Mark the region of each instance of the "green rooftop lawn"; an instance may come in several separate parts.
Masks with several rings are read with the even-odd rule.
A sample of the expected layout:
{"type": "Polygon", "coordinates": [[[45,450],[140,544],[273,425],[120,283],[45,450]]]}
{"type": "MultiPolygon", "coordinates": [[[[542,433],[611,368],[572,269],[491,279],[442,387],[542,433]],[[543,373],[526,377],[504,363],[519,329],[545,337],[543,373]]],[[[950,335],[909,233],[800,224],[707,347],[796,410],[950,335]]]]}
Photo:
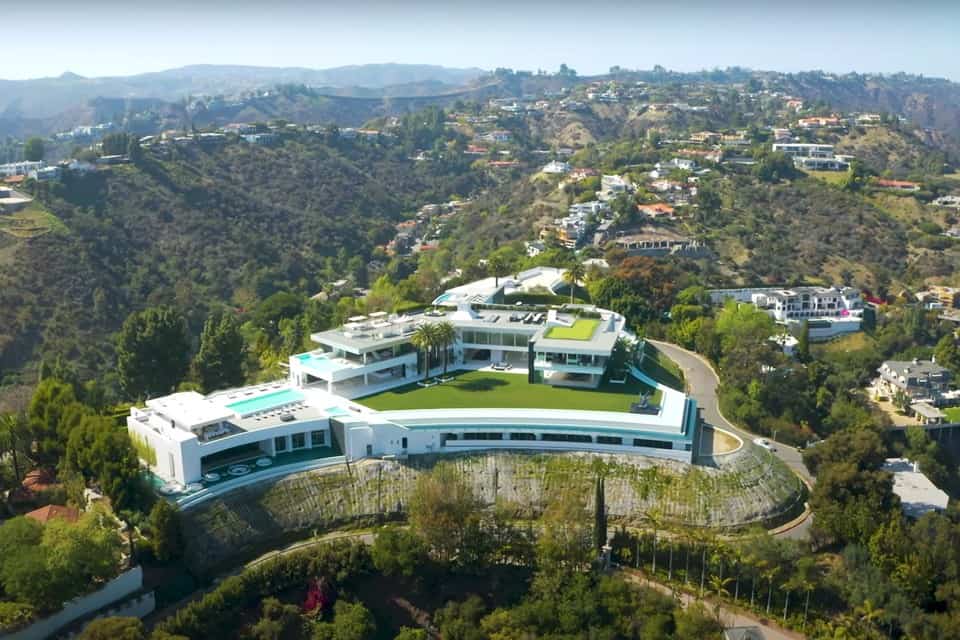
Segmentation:
{"type": "Polygon", "coordinates": [[[623,385],[604,383],[596,390],[555,387],[544,384],[529,384],[525,374],[473,371],[456,373],[454,380],[427,388],[412,384],[357,400],[361,404],[376,410],[428,409],[451,408],[534,408],[607,411],[628,411],[632,403],[638,401],[640,392],[651,394],[648,400],[651,405],[659,405],[661,393],[631,378],[623,385]]]}
{"type": "Polygon", "coordinates": [[[577,318],[571,327],[556,326],[549,328],[545,334],[545,338],[552,339],[581,340],[590,340],[600,321],[593,318],[577,318]]]}
{"type": "Polygon", "coordinates": [[[960,407],[950,407],[942,409],[943,412],[947,417],[948,422],[953,423],[960,423],[960,407]]]}

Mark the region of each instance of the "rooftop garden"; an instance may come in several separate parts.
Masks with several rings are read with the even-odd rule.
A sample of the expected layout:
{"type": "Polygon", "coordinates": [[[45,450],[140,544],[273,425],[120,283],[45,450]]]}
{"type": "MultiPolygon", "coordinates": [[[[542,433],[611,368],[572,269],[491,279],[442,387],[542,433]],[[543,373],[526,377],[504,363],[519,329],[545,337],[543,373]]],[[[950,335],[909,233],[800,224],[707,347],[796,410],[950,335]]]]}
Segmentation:
{"type": "Polygon", "coordinates": [[[661,392],[632,379],[623,384],[604,383],[596,390],[555,387],[545,384],[529,384],[526,375],[483,371],[459,372],[452,381],[426,388],[413,384],[366,397],[356,401],[375,410],[432,409],[449,408],[538,408],[627,412],[642,393],[647,394],[649,405],[659,405],[661,392]]]}
{"type": "Polygon", "coordinates": [[[600,321],[597,319],[580,317],[570,327],[560,326],[556,326],[549,328],[545,334],[545,338],[552,339],[577,340],[585,341],[591,339],[600,321]]]}

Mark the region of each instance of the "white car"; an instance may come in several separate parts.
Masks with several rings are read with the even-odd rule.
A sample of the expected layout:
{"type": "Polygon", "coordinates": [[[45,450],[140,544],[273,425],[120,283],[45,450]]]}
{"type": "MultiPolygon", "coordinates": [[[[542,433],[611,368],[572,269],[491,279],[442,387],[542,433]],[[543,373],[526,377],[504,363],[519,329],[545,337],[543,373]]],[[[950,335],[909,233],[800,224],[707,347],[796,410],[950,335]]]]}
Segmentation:
{"type": "Polygon", "coordinates": [[[772,452],[777,451],[774,445],[770,443],[770,441],[765,438],[755,438],[753,441],[754,444],[768,450],[772,452]]]}

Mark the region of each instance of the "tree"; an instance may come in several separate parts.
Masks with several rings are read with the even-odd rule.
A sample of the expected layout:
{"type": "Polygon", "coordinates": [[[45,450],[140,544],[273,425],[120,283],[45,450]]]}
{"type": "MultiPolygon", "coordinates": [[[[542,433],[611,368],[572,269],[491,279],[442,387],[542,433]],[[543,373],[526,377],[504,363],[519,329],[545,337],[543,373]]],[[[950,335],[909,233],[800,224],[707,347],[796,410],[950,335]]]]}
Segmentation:
{"type": "Polygon", "coordinates": [[[438,558],[445,562],[454,561],[465,549],[468,533],[478,522],[479,503],[470,486],[451,465],[439,465],[430,472],[419,476],[409,503],[409,518],[412,529],[438,558]]]}
{"type": "Polygon", "coordinates": [[[563,275],[563,281],[570,287],[570,299],[571,305],[574,301],[574,296],[577,288],[584,279],[586,275],[586,269],[582,261],[577,260],[569,265],[563,275]]]}
{"type": "Polygon", "coordinates": [[[296,640],[302,637],[301,631],[305,625],[298,606],[291,604],[284,604],[274,597],[268,597],[261,602],[261,618],[250,628],[250,637],[254,640],[296,640]]]}
{"type": "Polygon", "coordinates": [[[938,342],[934,350],[934,356],[937,363],[949,369],[956,377],[960,378],[960,348],[955,337],[951,334],[946,334],[938,342]]]}
{"type": "Polygon", "coordinates": [[[183,538],[179,512],[177,508],[164,499],[159,499],[154,504],[149,515],[149,527],[151,535],[151,546],[157,559],[162,562],[168,562],[181,556],[183,549],[183,538]]]}
{"type": "Polygon", "coordinates": [[[431,367],[431,355],[436,343],[434,325],[428,323],[424,323],[417,327],[410,340],[412,345],[424,353],[424,379],[429,378],[431,367]]]}
{"type": "Polygon", "coordinates": [[[24,143],[24,156],[25,160],[33,162],[42,161],[45,155],[45,144],[43,139],[39,137],[31,137],[24,143]]]}
{"type": "Polygon", "coordinates": [[[70,414],[76,410],[76,397],[72,386],[53,378],[46,378],[39,383],[30,402],[27,415],[30,431],[37,446],[38,461],[48,464],[54,464],[63,454],[66,440],[63,436],[65,422],[72,422],[69,418],[70,414]]]}
{"type": "Polygon", "coordinates": [[[79,640],[145,640],[146,632],[143,623],[136,617],[107,617],[93,620],[86,626],[77,638],[79,640]]]}
{"type": "Polygon", "coordinates": [[[454,343],[457,337],[456,327],[448,321],[444,321],[433,325],[434,335],[436,346],[442,350],[443,364],[443,374],[446,378],[448,368],[450,352],[450,348],[454,343]]]}
{"type": "Polygon", "coordinates": [[[796,349],[796,359],[802,363],[809,363],[811,359],[810,348],[809,324],[807,320],[803,320],[801,326],[796,349]]]}
{"type": "Polygon", "coordinates": [[[555,495],[541,516],[542,530],[537,542],[537,561],[539,570],[548,574],[568,574],[582,570],[594,558],[593,543],[593,529],[587,517],[583,496],[579,496],[575,491],[567,490],[555,495]]]}
{"type": "Polygon", "coordinates": [[[407,627],[401,627],[400,632],[395,636],[394,640],[427,640],[428,637],[425,629],[418,629],[407,627]]]}
{"type": "Polygon", "coordinates": [[[28,450],[31,443],[29,425],[25,415],[21,413],[11,413],[7,414],[0,414],[0,456],[10,455],[15,481],[19,484],[21,480],[21,464],[20,451],[28,450]]]}
{"type": "Polygon", "coordinates": [[[510,266],[505,256],[500,252],[496,252],[489,257],[486,264],[487,272],[495,278],[495,286],[499,286],[499,278],[507,274],[509,270],[510,266]]]}
{"type": "Polygon", "coordinates": [[[608,537],[607,526],[607,516],[605,502],[605,479],[601,476],[597,476],[595,483],[594,520],[594,547],[598,551],[607,544],[608,537]]]}
{"type": "Polygon", "coordinates": [[[199,350],[194,360],[194,369],[197,380],[205,392],[242,385],[245,378],[244,369],[244,341],[237,322],[231,315],[224,313],[217,318],[213,316],[207,319],[201,334],[199,350]]]}
{"type": "Polygon", "coordinates": [[[170,393],[184,378],[188,369],[189,342],[184,317],[170,307],[152,307],[144,311],[131,314],[124,323],[117,340],[117,366],[122,388],[129,397],[140,399],[148,396],[170,393]]]}
{"type": "Polygon", "coordinates": [[[62,470],[79,472],[87,481],[95,482],[110,499],[116,510],[131,508],[136,503],[139,479],[139,462],[128,433],[125,429],[117,429],[108,416],[86,415],[70,434],[61,466],[62,470]]]}
{"type": "Polygon", "coordinates": [[[487,607],[479,596],[472,595],[462,602],[452,601],[436,612],[435,619],[440,632],[440,637],[446,640],[482,640],[486,637],[481,628],[480,624],[487,607]]]}
{"type": "Polygon", "coordinates": [[[351,603],[340,598],[334,606],[334,617],[333,622],[316,624],[314,635],[314,640],[368,640],[373,638],[376,630],[375,621],[371,613],[360,603],[351,603]]]}
{"type": "Polygon", "coordinates": [[[423,565],[427,557],[427,550],[422,540],[414,533],[406,529],[395,527],[385,527],[378,531],[371,549],[371,556],[375,567],[386,576],[402,576],[408,578],[414,576],[418,568],[423,565]]]}

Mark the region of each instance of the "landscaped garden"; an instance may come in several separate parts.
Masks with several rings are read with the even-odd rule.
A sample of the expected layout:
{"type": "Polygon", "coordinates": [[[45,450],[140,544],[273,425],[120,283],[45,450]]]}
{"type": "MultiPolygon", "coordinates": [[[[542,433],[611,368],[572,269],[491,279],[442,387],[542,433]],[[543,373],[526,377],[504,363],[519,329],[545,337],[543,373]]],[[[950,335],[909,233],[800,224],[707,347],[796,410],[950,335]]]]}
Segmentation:
{"type": "Polygon", "coordinates": [[[525,374],[472,371],[456,373],[453,380],[426,388],[413,384],[387,391],[358,400],[360,404],[379,410],[458,408],[532,408],[611,411],[629,411],[631,404],[637,402],[641,393],[648,394],[648,402],[653,405],[659,405],[661,392],[631,378],[624,384],[602,383],[598,389],[582,389],[555,387],[545,384],[530,384],[525,374]]]}
{"type": "Polygon", "coordinates": [[[555,326],[548,329],[544,336],[548,339],[585,340],[591,339],[600,321],[594,318],[577,318],[570,327],[560,326],[555,326]]]}

